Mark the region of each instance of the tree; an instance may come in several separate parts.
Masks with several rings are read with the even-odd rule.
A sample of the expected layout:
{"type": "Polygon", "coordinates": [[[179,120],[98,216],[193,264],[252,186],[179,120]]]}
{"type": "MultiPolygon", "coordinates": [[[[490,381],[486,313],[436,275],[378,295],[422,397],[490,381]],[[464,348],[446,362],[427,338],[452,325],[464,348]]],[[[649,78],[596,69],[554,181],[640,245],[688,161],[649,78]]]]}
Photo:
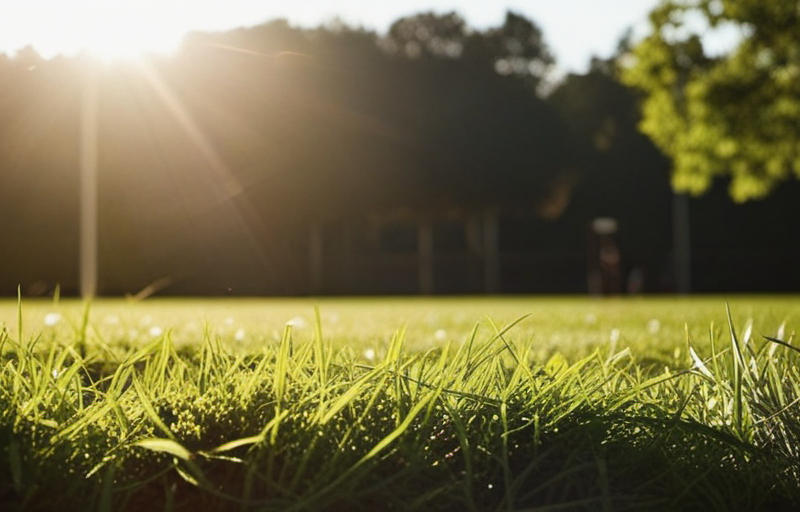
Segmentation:
{"type": "Polygon", "coordinates": [[[422,58],[457,58],[462,55],[467,34],[467,24],[455,11],[440,16],[432,12],[426,12],[399,19],[391,25],[385,45],[390,52],[401,54],[413,59],[422,58]]]}
{"type": "Polygon", "coordinates": [[[643,118],[640,127],[673,162],[672,186],[678,191],[699,195],[708,190],[715,178],[730,178],[729,193],[736,202],[764,198],[780,183],[794,177],[800,178],[800,75],[800,10],[796,1],[774,0],[665,0],[649,15],[652,33],[632,49],[629,63],[622,76],[624,82],[643,91],[643,118]],[[736,47],[721,56],[711,56],[705,51],[701,35],[695,29],[699,18],[711,28],[739,28],[740,38],[736,47]]]}
{"type": "Polygon", "coordinates": [[[489,29],[485,32],[473,34],[469,41],[466,53],[468,58],[479,57],[490,61],[497,72],[502,75],[512,75],[522,78],[527,81],[535,88],[541,84],[547,74],[554,65],[555,61],[540,29],[532,20],[511,11],[507,11],[503,26],[489,29]]]}

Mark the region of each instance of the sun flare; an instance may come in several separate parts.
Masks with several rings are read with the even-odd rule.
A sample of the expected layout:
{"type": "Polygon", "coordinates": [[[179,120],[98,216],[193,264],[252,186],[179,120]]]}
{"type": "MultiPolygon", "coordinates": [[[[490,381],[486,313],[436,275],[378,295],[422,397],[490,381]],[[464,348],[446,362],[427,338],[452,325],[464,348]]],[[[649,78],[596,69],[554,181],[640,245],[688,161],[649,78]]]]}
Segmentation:
{"type": "MultiPolygon", "coordinates": [[[[82,52],[87,52],[105,60],[134,58],[146,52],[166,54],[173,52],[179,45],[184,32],[177,29],[174,20],[192,6],[189,2],[183,4],[126,0],[66,0],[57,2],[35,1],[16,1],[18,17],[21,21],[14,29],[24,36],[41,55],[48,58],[61,54],[72,55],[82,52]]],[[[6,34],[9,39],[14,34],[6,34]]]]}

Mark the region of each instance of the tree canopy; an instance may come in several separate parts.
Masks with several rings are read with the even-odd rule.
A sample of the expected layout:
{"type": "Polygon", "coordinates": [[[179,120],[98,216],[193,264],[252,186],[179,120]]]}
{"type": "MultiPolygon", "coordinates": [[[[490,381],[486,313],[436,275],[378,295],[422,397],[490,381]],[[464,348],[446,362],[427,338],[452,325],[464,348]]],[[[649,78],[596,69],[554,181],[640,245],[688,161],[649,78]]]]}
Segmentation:
{"type": "Polygon", "coordinates": [[[780,183],[792,178],[800,178],[800,23],[800,5],[797,1],[775,0],[664,0],[650,15],[651,34],[633,48],[622,77],[625,83],[644,91],[643,118],[640,127],[673,161],[672,186],[678,191],[699,195],[708,190],[715,178],[729,178],[729,195],[738,202],[764,198],[780,183]],[[723,55],[713,55],[704,48],[703,37],[706,28],[738,31],[740,36],[735,47],[723,55]]]}

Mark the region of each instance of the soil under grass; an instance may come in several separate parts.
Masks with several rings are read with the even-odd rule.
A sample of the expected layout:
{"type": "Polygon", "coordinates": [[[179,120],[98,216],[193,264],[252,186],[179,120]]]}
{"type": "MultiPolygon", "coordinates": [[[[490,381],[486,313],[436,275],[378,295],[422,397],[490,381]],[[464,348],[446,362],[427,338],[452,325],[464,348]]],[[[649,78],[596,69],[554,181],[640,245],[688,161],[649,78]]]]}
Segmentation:
{"type": "Polygon", "coordinates": [[[800,297],[734,297],[728,315],[725,298],[666,299],[472,298],[449,299],[197,300],[97,301],[87,310],[78,302],[0,302],[0,492],[1,510],[333,510],[688,510],[799,510],[800,502],[800,351],[792,340],[800,312],[800,297]]]}

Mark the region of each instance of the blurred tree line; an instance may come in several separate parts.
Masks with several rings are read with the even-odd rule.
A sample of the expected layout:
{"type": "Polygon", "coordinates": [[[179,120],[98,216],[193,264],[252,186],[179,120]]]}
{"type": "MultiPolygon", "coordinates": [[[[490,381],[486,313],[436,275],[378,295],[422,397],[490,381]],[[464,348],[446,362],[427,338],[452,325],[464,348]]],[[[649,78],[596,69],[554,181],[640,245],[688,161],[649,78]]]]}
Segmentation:
{"type": "MultiPolygon", "coordinates": [[[[21,283],[26,294],[49,293],[57,282],[66,294],[77,291],[81,113],[87,101],[97,101],[99,131],[100,293],[134,293],[151,283],[169,283],[165,293],[206,294],[388,293],[418,291],[414,268],[429,265],[438,272],[433,292],[476,292],[488,289],[480,269],[490,257],[501,258],[495,292],[585,292],[589,227],[595,217],[617,218],[623,278],[634,268],[645,274],[646,292],[670,289],[670,162],[639,130],[638,95],[620,82],[619,58],[594,61],[590,72],[553,82],[549,76],[555,62],[536,23],[510,11],[501,26],[477,32],[456,14],[423,13],[398,20],[385,35],[336,23],[312,29],[295,28],[281,20],[226,32],[189,34],[177,55],[147,57],[138,62],[97,63],[86,56],[43,60],[32,49],[0,58],[0,238],[4,241],[0,287],[8,295],[21,283]],[[87,80],[97,80],[98,98],[84,97],[87,80]],[[422,246],[437,257],[425,263],[422,246]],[[439,256],[464,253],[468,259],[439,256]]],[[[702,220],[732,211],[729,202],[696,201],[699,231],[706,238],[702,220]]],[[[770,208],[749,217],[765,223],[776,213],[770,208]]],[[[708,288],[732,286],[713,276],[708,288]]],[[[618,58],[631,52],[622,41],[618,58]]],[[[759,229],[739,231],[760,237],[759,229]]]]}

